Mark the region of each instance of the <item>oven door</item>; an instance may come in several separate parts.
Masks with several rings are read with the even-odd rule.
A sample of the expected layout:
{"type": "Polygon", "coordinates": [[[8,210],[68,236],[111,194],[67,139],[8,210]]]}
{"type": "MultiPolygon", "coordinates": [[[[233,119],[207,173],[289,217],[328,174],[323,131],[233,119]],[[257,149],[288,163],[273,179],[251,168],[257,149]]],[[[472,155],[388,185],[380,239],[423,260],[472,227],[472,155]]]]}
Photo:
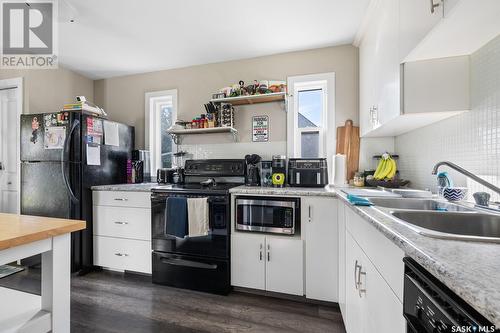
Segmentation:
{"type": "Polygon", "coordinates": [[[228,228],[229,210],[230,209],[229,200],[226,196],[173,194],[163,193],[153,193],[151,201],[152,217],[152,247],[153,251],[176,253],[176,254],[200,256],[220,258],[229,258],[229,232],[228,228]],[[184,197],[188,198],[203,197],[208,197],[209,209],[209,231],[208,236],[179,238],[165,234],[165,216],[166,200],[168,196],[184,197]]]}
{"type": "Polygon", "coordinates": [[[287,198],[261,197],[237,197],[235,202],[236,206],[236,229],[241,230],[263,232],[286,234],[293,235],[297,229],[300,216],[299,211],[300,199],[296,198],[287,198]]]}

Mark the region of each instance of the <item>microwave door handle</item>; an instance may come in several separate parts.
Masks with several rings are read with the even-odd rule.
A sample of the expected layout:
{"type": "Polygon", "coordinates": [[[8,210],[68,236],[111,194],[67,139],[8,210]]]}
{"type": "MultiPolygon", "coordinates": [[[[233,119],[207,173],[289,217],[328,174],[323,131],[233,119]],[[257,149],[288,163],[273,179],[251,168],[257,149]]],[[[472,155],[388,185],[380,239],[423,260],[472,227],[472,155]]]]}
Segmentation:
{"type": "Polygon", "coordinates": [[[67,156],[69,161],[69,147],[72,139],[71,139],[74,132],[80,125],[79,120],[75,120],[72,126],[70,131],[65,139],[62,151],[61,152],[61,165],[62,177],[65,185],[68,191],[71,201],[76,204],[80,201],[75,195],[68,180],[66,173],[66,169],[65,165],[67,156]]]}

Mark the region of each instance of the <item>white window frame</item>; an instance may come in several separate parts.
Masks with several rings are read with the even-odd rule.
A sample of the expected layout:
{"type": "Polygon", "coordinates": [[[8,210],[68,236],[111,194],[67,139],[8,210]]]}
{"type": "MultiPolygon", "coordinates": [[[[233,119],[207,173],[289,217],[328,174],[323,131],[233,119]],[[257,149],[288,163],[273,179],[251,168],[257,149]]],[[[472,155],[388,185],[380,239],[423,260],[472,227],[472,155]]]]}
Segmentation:
{"type": "MultiPolygon", "coordinates": [[[[172,119],[174,124],[177,119],[178,102],[177,95],[177,89],[168,90],[151,92],[145,93],[145,147],[150,153],[150,157],[151,161],[150,166],[151,175],[155,175],[157,169],[161,167],[161,132],[160,109],[166,104],[172,104],[172,119]]],[[[175,143],[172,143],[172,152],[176,151],[176,147],[175,143]]]]}
{"type": "Polygon", "coordinates": [[[287,83],[289,93],[288,97],[287,118],[287,156],[290,158],[296,158],[301,157],[301,137],[302,133],[319,132],[319,156],[327,158],[330,162],[334,154],[335,145],[335,137],[334,133],[335,125],[335,73],[326,73],[316,74],[288,77],[287,83]],[[322,127],[314,127],[298,128],[298,113],[299,115],[298,105],[299,91],[321,89],[323,89],[323,98],[322,127]]]}

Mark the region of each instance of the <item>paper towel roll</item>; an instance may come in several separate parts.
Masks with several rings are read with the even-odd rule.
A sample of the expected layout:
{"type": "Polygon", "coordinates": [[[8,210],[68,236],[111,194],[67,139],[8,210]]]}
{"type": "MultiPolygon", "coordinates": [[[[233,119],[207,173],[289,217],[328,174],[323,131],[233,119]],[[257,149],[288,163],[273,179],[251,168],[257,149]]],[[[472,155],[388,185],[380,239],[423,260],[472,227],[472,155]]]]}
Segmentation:
{"type": "Polygon", "coordinates": [[[333,177],[333,185],[338,186],[345,186],[347,183],[347,178],[346,155],[341,154],[337,154],[333,156],[333,173],[332,171],[333,177]]]}

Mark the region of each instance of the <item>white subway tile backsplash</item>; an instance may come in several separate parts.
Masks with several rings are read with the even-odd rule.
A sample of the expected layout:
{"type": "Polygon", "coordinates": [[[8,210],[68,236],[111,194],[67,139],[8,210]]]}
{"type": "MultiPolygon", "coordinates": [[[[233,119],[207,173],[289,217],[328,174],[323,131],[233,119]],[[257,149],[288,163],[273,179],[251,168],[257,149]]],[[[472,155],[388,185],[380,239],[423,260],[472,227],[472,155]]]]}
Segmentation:
{"type": "MultiPolygon", "coordinates": [[[[436,189],[436,178],[430,174],[434,164],[439,161],[448,160],[455,163],[476,174],[481,175],[499,185],[498,181],[500,174],[500,35],[471,56],[471,111],[416,130],[396,137],[395,144],[396,150],[400,156],[399,167],[402,177],[412,181],[412,187],[436,189]]],[[[459,186],[470,186],[469,198],[473,192],[483,190],[492,193],[477,184],[473,184],[454,172],[449,172],[459,186]]],[[[499,196],[494,196],[492,200],[499,200],[499,196]]]]}

